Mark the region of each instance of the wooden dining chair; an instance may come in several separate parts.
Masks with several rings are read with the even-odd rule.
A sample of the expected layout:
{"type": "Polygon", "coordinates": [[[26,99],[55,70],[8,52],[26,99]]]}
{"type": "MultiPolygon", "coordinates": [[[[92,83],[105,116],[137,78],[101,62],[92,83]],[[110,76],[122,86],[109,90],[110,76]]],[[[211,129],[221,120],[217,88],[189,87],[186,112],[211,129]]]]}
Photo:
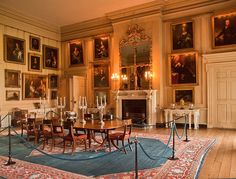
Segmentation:
{"type": "Polygon", "coordinates": [[[85,147],[85,152],[87,149],[87,135],[85,134],[79,134],[75,133],[74,127],[74,123],[71,121],[65,121],[63,125],[64,127],[64,132],[66,128],[68,131],[68,133],[66,134],[64,134],[63,141],[64,146],[63,153],[65,152],[67,140],[68,141],[72,144],[72,155],[75,150],[77,146],[77,143],[82,142],[84,143],[85,147]]]}
{"type": "Polygon", "coordinates": [[[57,126],[53,125],[53,121],[51,120],[43,120],[42,130],[43,136],[43,150],[47,144],[48,146],[48,142],[50,138],[52,140],[51,147],[51,152],[52,150],[55,145],[55,141],[58,137],[59,138],[63,139],[64,135],[63,127],[61,126],[57,126]]]}
{"type": "Polygon", "coordinates": [[[38,144],[40,138],[42,133],[41,134],[40,127],[40,126],[36,124],[36,118],[29,117],[28,116],[27,121],[25,125],[27,135],[27,139],[29,142],[31,136],[32,137],[34,138],[34,143],[37,144],[38,144]]]}
{"type": "MultiPolygon", "coordinates": [[[[132,128],[132,119],[126,119],[128,120],[123,120],[124,124],[125,124],[123,128],[123,131],[112,131],[112,133],[109,133],[108,136],[109,143],[111,142],[115,148],[119,149],[118,144],[119,146],[119,141],[123,142],[122,143],[122,147],[126,146],[123,144],[125,144],[125,140],[127,140],[130,145],[130,139],[132,128]],[[115,142],[116,140],[116,144],[115,142]]],[[[126,153],[125,154],[127,153],[125,148],[122,150],[126,153]]],[[[130,150],[132,150],[131,146],[129,145],[130,150]]],[[[111,151],[111,146],[109,146],[109,147],[111,151]]]]}

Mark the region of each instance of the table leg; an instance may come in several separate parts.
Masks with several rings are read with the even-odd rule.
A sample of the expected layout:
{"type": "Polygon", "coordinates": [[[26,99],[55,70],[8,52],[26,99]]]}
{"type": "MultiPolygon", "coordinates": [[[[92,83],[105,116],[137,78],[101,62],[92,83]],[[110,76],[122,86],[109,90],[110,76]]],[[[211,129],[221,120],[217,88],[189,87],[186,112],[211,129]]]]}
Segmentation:
{"type": "Polygon", "coordinates": [[[192,117],[191,113],[188,114],[189,120],[189,129],[191,129],[191,117],[192,117]]]}
{"type": "Polygon", "coordinates": [[[199,127],[199,115],[195,113],[194,114],[194,129],[198,129],[199,127]]]}
{"type": "Polygon", "coordinates": [[[165,113],[165,124],[166,122],[165,127],[168,128],[168,111],[163,112],[165,113]]]}

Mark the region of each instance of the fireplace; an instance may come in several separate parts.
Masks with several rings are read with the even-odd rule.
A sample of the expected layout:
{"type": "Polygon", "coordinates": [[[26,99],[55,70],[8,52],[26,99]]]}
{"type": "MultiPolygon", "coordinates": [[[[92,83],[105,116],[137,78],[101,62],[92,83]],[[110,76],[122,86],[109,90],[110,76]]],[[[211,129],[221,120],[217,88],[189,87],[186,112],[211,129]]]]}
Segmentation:
{"type": "Polygon", "coordinates": [[[133,123],[135,124],[142,125],[146,125],[147,121],[146,120],[146,100],[142,99],[137,100],[135,99],[125,99],[123,100],[122,101],[122,119],[129,118],[131,118],[133,123]]]}
{"type": "Polygon", "coordinates": [[[155,126],[157,121],[157,90],[121,90],[123,91],[118,90],[115,94],[116,104],[116,115],[117,117],[122,119],[127,118],[132,118],[134,123],[143,123],[147,126],[155,126]]]}

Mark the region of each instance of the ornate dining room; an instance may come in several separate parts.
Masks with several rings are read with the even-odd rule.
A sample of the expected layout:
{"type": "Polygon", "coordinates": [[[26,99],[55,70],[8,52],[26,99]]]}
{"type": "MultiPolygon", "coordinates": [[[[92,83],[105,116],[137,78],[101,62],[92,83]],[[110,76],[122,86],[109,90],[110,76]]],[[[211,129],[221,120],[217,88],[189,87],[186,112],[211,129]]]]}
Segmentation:
{"type": "Polygon", "coordinates": [[[236,178],[235,154],[236,146],[236,96],[233,92],[236,88],[236,0],[102,0],[49,0],[34,1],[28,0],[0,0],[0,89],[3,94],[0,97],[0,179],[33,178],[126,179],[154,178],[158,179],[175,178],[197,179],[214,178],[236,178]]]}

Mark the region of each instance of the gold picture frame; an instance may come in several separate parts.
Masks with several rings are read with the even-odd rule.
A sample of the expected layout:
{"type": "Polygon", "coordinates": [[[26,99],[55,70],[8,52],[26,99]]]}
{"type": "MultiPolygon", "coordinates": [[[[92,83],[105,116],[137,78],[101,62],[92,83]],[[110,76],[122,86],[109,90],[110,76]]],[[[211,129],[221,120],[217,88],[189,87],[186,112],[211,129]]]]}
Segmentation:
{"type": "Polygon", "coordinates": [[[194,21],[190,20],[186,20],[180,23],[175,23],[171,24],[171,42],[172,52],[174,52],[186,50],[193,50],[194,48],[194,21]]]}
{"type": "Polygon", "coordinates": [[[95,37],[94,40],[94,59],[97,60],[105,60],[109,59],[110,55],[110,37],[108,36],[98,36],[100,37],[95,37]]]}
{"type": "Polygon", "coordinates": [[[28,56],[28,70],[30,71],[41,72],[42,70],[42,60],[41,55],[36,54],[32,53],[29,53],[28,56]]]}
{"type": "Polygon", "coordinates": [[[93,88],[96,89],[109,89],[110,87],[110,64],[108,63],[94,63],[93,66],[93,88]]]}
{"type": "Polygon", "coordinates": [[[6,101],[19,101],[20,99],[20,91],[18,90],[6,90],[6,101]]]}
{"type": "Polygon", "coordinates": [[[56,70],[58,69],[59,61],[59,50],[58,48],[46,45],[43,45],[43,60],[44,68],[47,69],[51,69],[56,70]]]}
{"type": "Polygon", "coordinates": [[[7,62],[11,63],[15,63],[24,65],[25,63],[26,56],[25,53],[25,40],[20,38],[7,35],[4,35],[4,60],[7,62]]]}
{"type": "Polygon", "coordinates": [[[180,100],[183,99],[186,104],[194,104],[195,100],[194,94],[195,95],[194,91],[194,87],[185,87],[183,88],[174,88],[173,91],[173,102],[177,104],[180,104],[180,100]]]}
{"type": "Polygon", "coordinates": [[[186,52],[169,54],[168,60],[169,72],[169,82],[171,86],[192,85],[198,85],[199,76],[198,67],[198,52],[194,51],[195,52],[186,52]]]}
{"type": "Polygon", "coordinates": [[[18,88],[22,87],[21,86],[20,83],[20,79],[21,71],[17,70],[15,70],[5,69],[5,87],[18,88]]]}
{"type": "Polygon", "coordinates": [[[23,80],[22,95],[22,99],[37,99],[41,97],[42,98],[47,98],[48,87],[47,84],[48,84],[47,77],[46,75],[31,74],[27,73],[23,73],[23,80]]]}
{"type": "Polygon", "coordinates": [[[48,83],[49,89],[57,89],[58,87],[58,81],[59,83],[58,79],[58,75],[54,74],[49,74],[48,77],[48,81],[49,85],[48,83]]]}
{"type": "Polygon", "coordinates": [[[236,11],[232,11],[234,12],[229,12],[214,14],[211,19],[212,23],[212,47],[214,48],[235,47],[236,45],[236,37],[235,33],[236,25],[236,11]]]}
{"type": "Polygon", "coordinates": [[[30,49],[31,51],[35,51],[40,52],[41,48],[41,39],[39,37],[31,36],[30,34],[29,39],[30,49]]]}
{"type": "Polygon", "coordinates": [[[84,57],[83,48],[84,46],[83,41],[75,41],[77,42],[72,42],[69,44],[70,50],[70,62],[69,66],[71,67],[82,66],[85,64],[84,59],[85,59],[84,57]]]}

